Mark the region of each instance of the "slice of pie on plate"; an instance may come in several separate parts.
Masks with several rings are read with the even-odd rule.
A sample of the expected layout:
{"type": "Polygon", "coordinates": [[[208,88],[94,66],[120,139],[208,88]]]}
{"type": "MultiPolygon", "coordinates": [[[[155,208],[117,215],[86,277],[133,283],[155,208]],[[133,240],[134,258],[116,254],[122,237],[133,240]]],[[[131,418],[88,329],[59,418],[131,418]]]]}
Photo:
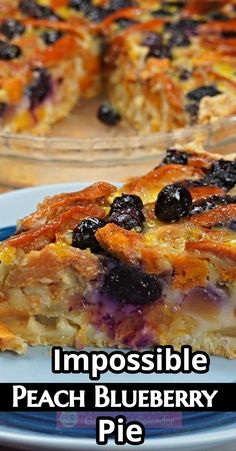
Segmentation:
{"type": "Polygon", "coordinates": [[[0,349],[24,353],[29,345],[66,345],[78,348],[86,346],[113,347],[141,349],[159,344],[168,344],[178,348],[187,344],[210,354],[236,358],[236,159],[224,159],[209,154],[193,145],[185,148],[168,149],[163,160],[154,170],[143,176],[130,180],[120,189],[106,182],[96,183],[79,192],[68,193],[46,198],[31,215],[19,221],[16,234],[0,244],[0,349]]]}

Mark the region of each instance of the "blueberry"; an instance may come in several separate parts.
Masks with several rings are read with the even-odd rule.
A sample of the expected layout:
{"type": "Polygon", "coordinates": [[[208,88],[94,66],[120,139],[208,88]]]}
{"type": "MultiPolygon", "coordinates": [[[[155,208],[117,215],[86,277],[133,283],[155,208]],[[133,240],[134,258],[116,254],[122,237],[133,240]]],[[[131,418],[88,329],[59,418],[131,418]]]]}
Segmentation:
{"type": "MultiPolygon", "coordinates": [[[[83,12],[86,16],[86,17],[92,21],[97,22],[101,21],[109,15],[121,9],[130,7],[134,5],[133,1],[129,0],[110,0],[104,7],[100,6],[94,6],[90,0],[71,0],[70,6],[78,10],[83,12]]],[[[128,19],[121,19],[120,26],[125,27],[130,26],[132,21],[128,19]]]]}
{"type": "Polygon", "coordinates": [[[231,230],[236,232],[236,220],[231,220],[228,225],[228,228],[231,230]]]}
{"type": "Polygon", "coordinates": [[[100,292],[118,301],[122,304],[127,304],[142,305],[149,304],[161,298],[162,290],[161,283],[157,275],[145,273],[137,269],[126,266],[118,266],[113,269],[106,275],[100,292]]]}
{"type": "Polygon", "coordinates": [[[179,151],[173,148],[169,148],[168,150],[167,148],[167,154],[163,161],[164,164],[174,164],[187,165],[188,163],[188,156],[186,152],[179,151]]]}
{"type": "Polygon", "coordinates": [[[183,69],[180,73],[179,77],[181,81],[186,81],[190,79],[192,74],[192,72],[191,71],[187,69],[183,69]]]}
{"type": "Polygon", "coordinates": [[[30,101],[30,108],[33,109],[36,107],[46,99],[51,90],[51,77],[49,73],[46,69],[40,68],[35,68],[33,71],[33,80],[31,84],[26,88],[26,94],[28,97],[30,101]]]}
{"type": "Polygon", "coordinates": [[[219,228],[228,229],[231,231],[236,232],[236,220],[232,219],[234,220],[227,220],[222,222],[218,222],[213,225],[213,227],[219,228]]]}
{"type": "Polygon", "coordinates": [[[4,115],[7,109],[7,104],[4,102],[0,102],[0,117],[1,119],[4,115]]]}
{"type": "Polygon", "coordinates": [[[192,205],[192,197],[190,193],[186,188],[176,184],[172,184],[174,185],[169,185],[162,189],[157,198],[155,205],[155,214],[157,218],[161,221],[166,222],[170,222],[175,221],[182,218],[186,216],[190,213],[192,205]]]}
{"type": "Polygon", "coordinates": [[[187,112],[189,113],[191,122],[193,124],[198,121],[197,120],[199,111],[199,103],[205,96],[214,97],[222,93],[222,92],[213,85],[205,85],[188,92],[187,94],[187,98],[190,102],[185,107],[187,112]]]}
{"type": "Polygon", "coordinates": [[[131,7],[135,5],[135,2],[131,0],[110,0],[108,8],[114,11],[114,12],[120,9],[131,7]]]}
{"type": "Polygon", "coordinates": [[[201,181],[203,185],[216,185],[220,187],[223,187],[229,190],[235,186],[236,182],[236,160],[232,161],[228,161],[221,159],[220,160],[213,162],[205,177],[201,181]]]}
{"type": "Polygon", "coordinates": [[[190,120],[191,125],[192,125],[197,122],[198,118],[199,110],[199,103],[197,102],[189,102],[185,107],[188,114],[189,114],[190,120]]]}
{"type": "Polygon", "coordinates": [[[142,210],[144,206],[142,201],[140,197],[136,195],[127,194],[123,194],[120,196],[115,198],[111,206],[111,211],[119,210],[122,209],[130,207],[134,207],[137,209],[142,210]]]}
{"type": "Polygon", "coordinates": [[[92,0],[70,0],[68,6],[78,11],[80,11],[86,14],[87,13],[88,13],[91,7],[92,2],[90,1],[92,0]]]}
{"type": "Polygon", "coordinates": [[[97,252],[101,250],[100,244],[98,242],[95,236],[96,231],[102,227],[107,223],[105,221],[95,217],[82,220],[80,224],[73,230],[72,239],[72,246],[84,250],[90,248],[92,252],[97,252]]]}
{"type": "Polygon", "coordinates": [[[191,43],[191,39],[190,41],[191,36],[197,35],[197,26],[204,21],[200,20],[192,19],[181,19],[175,22],[167,23],[166,22],[165,27],[166,31],[170,33],[170,37],[167,44],[168,49],[170,50],[174,47],[188,47],[191,43]]]}
{"type": "Polygon", "coordinates": [[[144,39],[143,38],[142,44],[143,46],[147,46],[150,49],[154,49],[159,46],[162,45],[162,36],[160,33],[149,31],[151,32],[147,32],[144,39]]]}
{"type": "Polygon", "coordinates": [[[149,51],[147,57],[163,58],[167,58],[171,56],[170,55],[169,51],[164,44],[162,35],[158,33],[149,31],[151,32],[147,32],[145,37],[142,42],[141,45],[148,47],[149,51]]]}
{"type": "Polygon", "coordinates": [[[113,126],[114,125],[118,124],[121,119],[121,117],[119,113],[109,104],[107,103],[103,103],[99,108],[97,113],[97,117],[99,120],[107,125],[113,126]]]}
{"type": "Polygon", "coordinates": [[[168,31],[184,30],[190,34],[195,34],[198,26],[199,25],[205,22],[203,21],[205,20],[191,19],[188,18],[184,19],[182,18],[178,20],[178,21],[165,24],[165,29],[168,31]]]}
{"type": "Polygon", "coordinates": [[[188,19],[182,19],[177,22],[165,25],[166,30],[170,33],[170,37],[168,41],[168,48],[177,47],[188,47],[191,43],[190,37],[195,34],[196,26],[196,22],[188,19]]]}
{"type": "Polygon", "coordinates": [[[51,29],[52,30],[47,30],[43,32],[42,32],[41,36],[46,45],[51,45],[53,44],[63,36],[63,34],[62,32],[57,30],[51,29]]]}
{"type": "Polygon", "coordinates": [[[93,6],[85,13],[87,18],[92,21],[95,22],[99,22],[106,18],[108,15],[112,13],[112,11],[111,11],[106,8],[105,8],[98,6],[93,6]]]}
{"type": "Polygon", "coordinates": [[[170,48],[169,50],[167,47],[163,46],[164,47],[157,49],[159,48],[153,49],[155,50],[150,50],[147,56],[148,57],[164,59],[167,58],[171,58],[170,48]]]}
{"type": "Polygon", "coordinates": [[[205,212],[214,208],[221,205],[226,205],[235,204],[236,202],[236,196],[231,196],[227,195],[221,196],[217,195],[213,195],[206,199],[196,202],[195,201],[192,205],[191,214],[192,215],[205,212]]]}
{"type": "Polygon", "coordinates": [[[177,29],[171,33],[171,36],[168,42],[168,48],[170,49],[174,47],[188,47],[191,43],[190,39],[186,31],[185,30],[177,29]]]}
{"type": "Polygon", "coordinates": [[[0,32],[10,40],[14,38],[16,36],[23,34],[25,30],[25,28],[24,24],[16,20],[10,19],[3,21],[0,26],[0,32]]]}
{"type": "Polygon", "coordinates": [[[157,9],[159,10],[154,10],[150,13],[155,17],[165,17],[172,16],[173,13],[167,10],[163,9],[157,9]]]}
{"type": "Polygon", "coordinates": [[[114,223],[121,227],[122,227],[128,230],[134,229],[140,233],[143,229],[143,225],[145,221],[145,218],[141,210],[138,209],[134,207],[126,207],[126,208],[114,210],[109,214],[108,220],[110,223],[114,223]]]}
{"type": "Polygon", "coordinates": [[[11,44],[8,43],[8,42],[1,40],[0,41],[0,60],[10,60],[18,58],[21,56],[22,52],[19,46],[11,44]]]}
{"type": "Polygon", "coordinates": [[[206,85],[197,88],[187,93],[187,98],[193,101],[200,102],[203,97],[208,96],[213,97],[218,95],[221,94],[221,91],[217,89],[214,85],[206,85]]]}
{"type": "Polygon", "coordinates": [[[21,0],[19,3],[19,8],[22,13],[30,17],[37,19],[44,19],[59,20],[60,18],[53,10],[52,8],[38,4],[36,0],[21,0]]]}

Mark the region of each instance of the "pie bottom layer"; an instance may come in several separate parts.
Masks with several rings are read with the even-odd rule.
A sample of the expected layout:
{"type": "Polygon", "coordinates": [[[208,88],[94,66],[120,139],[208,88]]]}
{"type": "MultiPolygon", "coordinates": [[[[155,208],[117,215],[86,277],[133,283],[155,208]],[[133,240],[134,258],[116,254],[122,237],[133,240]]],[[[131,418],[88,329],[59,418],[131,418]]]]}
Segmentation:
{"type": "MultiPolygon", "coordinates": [[[[168,286],[168,277],[163,276],[165,286],[161,298],[151,304],[141,306],[133,304],[122,304],[116,300],[101,294],[100,288],[104,274],[96,275],[96,280],[89,280],[95,273],[94,263],[88,251],[87,267],[83,275],[77,276],[70,267],[57,274],[53,281],[50,277],[50,270],[47,268],[39,281],[32,284],[32,267],[26,265],[23,271],[16,269],[7,279],[6,272],[2,271],[2,279],[9,282],[12,287],[5,286],[0,304],[0,350],[12,350],[18,353],[24,353],[27,349],[27,345],[53,345],[70,346],[80,349],[86,346],[127,348],[132,349],[141,349],[148,348],[158,345],[172,345],[177,349],[184,345],[191,345],[194,350],[200,350],[212,354],[232,358],[236,357],[235,303],[233,293],[230,297],[224,289],[210,284],[205,287],[194,287],[184,293],[168,286]],[[24,288],[16,285],[24,285],[23,279],[28,273],[24,288]]],[[[52,255],[48,254],[48,262],[53,266],[52,255]]],[[[45,251],[35,252],[37,257],[45,251]]],[[[53,246],[50,244],[50,253],[53,246]]]]}

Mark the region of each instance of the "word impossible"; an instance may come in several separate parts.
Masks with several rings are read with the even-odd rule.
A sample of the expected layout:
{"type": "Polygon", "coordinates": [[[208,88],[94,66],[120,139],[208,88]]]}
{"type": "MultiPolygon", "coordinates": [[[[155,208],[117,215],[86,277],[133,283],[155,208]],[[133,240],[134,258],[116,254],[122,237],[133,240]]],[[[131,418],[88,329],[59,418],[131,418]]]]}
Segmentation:
{"type": "Polygon", "coordinates": [[[140,373],[144,374],[153,373],[176,373],[180,372],[187,373],[193,372],[198,373],[205,373],[209,371],[210,358],[207,354],[199,351],[193,352],[191,346],[186,345],[182,347],[180,352],[174,350],[173,346],[158,346],[153,350],[140,352],[132,351],[129,352],[115,351],[108,353],[104,351],[93,351],[89,352],[83,351],[65,351],[60,347],[52,347],[52,373],[84,373],[88,374],[91,380],[99,380],[101,374],[109,371],[115,374],[119,374],[125,372],[133,374],[140,373]]]}

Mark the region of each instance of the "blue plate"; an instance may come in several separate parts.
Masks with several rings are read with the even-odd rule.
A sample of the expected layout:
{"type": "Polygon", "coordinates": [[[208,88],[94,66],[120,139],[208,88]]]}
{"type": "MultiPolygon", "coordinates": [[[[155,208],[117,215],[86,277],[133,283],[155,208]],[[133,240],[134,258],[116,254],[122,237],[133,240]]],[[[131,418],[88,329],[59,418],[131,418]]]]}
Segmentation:
{"type": "Polygon", "coordinates": [[[160,412],[154,413],[136,412],[119,412],[113,413],[104,411],[100,414],[96,412],[34,412],[0,413],[0,424],[23,430],[53,435],[58,434],[64,436],[83,438],[95,438],[95,426],[96,418],[102,415],[115,416],[122,414],[127,417],[127,421],[139,420],[145,425],[146,433],[146,437],[163,437],[196,432],[203,432],[210,428],[214,428],[236,424],[236,414],[232,412],[223,413],[221,412],[160,412]]]}
{"type": "Polygon", "coordinates": [[[4,227],[0,229],[0,241],[2,241],[10,237],[11,235],[15,233],[16,229],[16,227],[14,226],[7,226],[9,227],[4,227]]]}

